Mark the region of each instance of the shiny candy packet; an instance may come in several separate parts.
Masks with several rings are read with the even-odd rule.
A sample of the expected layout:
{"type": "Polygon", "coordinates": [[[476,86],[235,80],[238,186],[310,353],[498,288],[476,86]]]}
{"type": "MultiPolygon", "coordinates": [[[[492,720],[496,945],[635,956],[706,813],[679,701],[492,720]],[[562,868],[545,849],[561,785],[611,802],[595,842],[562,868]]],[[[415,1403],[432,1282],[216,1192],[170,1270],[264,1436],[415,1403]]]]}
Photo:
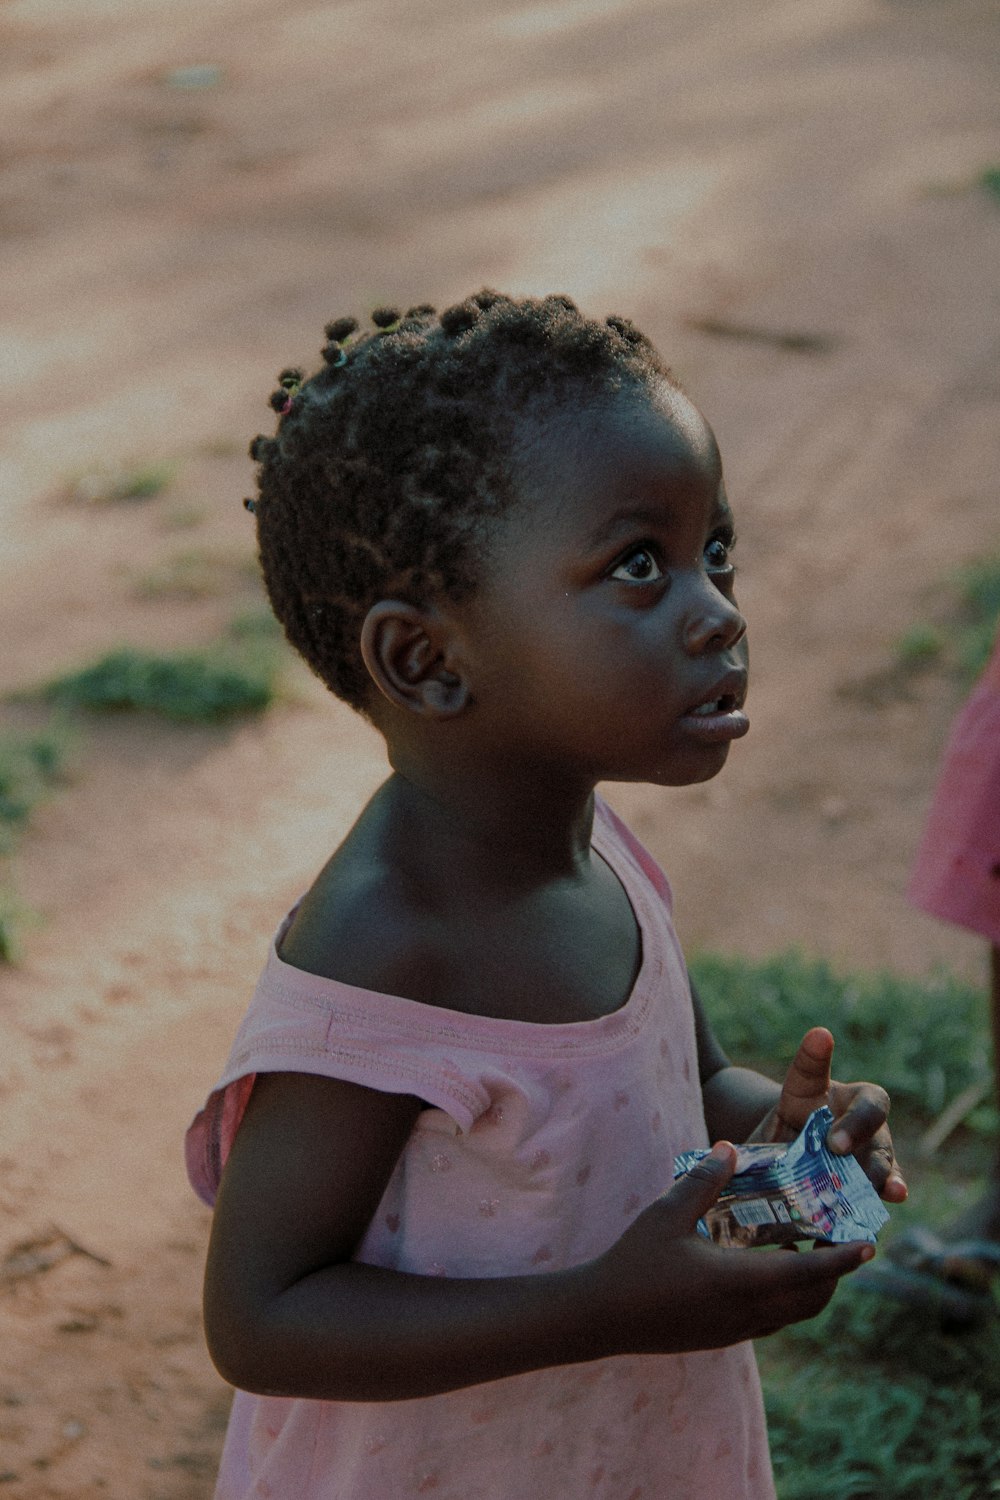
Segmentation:
{"type": "MultiPolygon", "coordinates": [[[[837,1243],[862,1240],[873,1243],[889,1217],[869,1179],[854,1157],[834,1155],[825,1144],[834,1116],[825,1105],[812,1113],[799,1136],[791,1144],[752,1143],[736,1147],[737,1164],[734,1176],[698,1225],[699,1232],[722,1246],[780,1245],[813,1239],[837,1243]]],[[[700,1149],[679,1153],[674,1164],[675,1179],[684,1175],[710,1152],[700,1149]]]]}

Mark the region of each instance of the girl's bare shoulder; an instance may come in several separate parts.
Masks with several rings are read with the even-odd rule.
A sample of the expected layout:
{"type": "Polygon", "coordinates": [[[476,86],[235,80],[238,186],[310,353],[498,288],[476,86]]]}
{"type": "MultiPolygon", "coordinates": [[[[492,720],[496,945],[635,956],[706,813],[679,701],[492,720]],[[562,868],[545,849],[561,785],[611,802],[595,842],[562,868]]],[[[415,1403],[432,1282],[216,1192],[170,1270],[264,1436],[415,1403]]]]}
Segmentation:
{"type": "Polygon", "coordinates": [[[299,969],[358,988],[434,1004],[451,989],[448,945],[440,923],[413,898],[409,881],[387,866],[348,856],[336,858],[322,871],[301,903],[278,951],[283,961],[299,969]]]}

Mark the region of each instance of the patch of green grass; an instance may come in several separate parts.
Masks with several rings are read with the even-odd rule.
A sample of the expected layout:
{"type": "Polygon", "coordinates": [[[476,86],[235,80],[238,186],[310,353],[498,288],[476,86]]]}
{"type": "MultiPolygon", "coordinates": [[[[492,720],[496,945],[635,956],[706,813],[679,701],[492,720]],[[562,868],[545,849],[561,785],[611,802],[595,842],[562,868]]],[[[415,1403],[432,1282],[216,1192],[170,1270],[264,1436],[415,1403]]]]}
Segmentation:
{"type": "Polygon", "coordinates": [[[820,1317],[790,1327],[758,1346],[778,1493],[782,1500],[924,1500],[941,1495],[960,1500],[982,1500],[1000,1493],[1000,1360],[997,1355],[997,1318],[989,1315],[980,1327],[960,1334],[943,1332],[933,1316],[878,1297],[847,1280],[820,1317]]]}
{"type": "Polygon", "coordinates": [[[213,721],[248,713],[257,713],[270,706],[275,691],[270,673],[206,651],[159,654],[124,648],[106,655],[89,667],[54,680],[46,687],[47,696],[63,706],[101,711],[146,710],[178,721],[213,721]]]}
{"type": "Polygon", "coordinates": [[[989,1076],[989,1040],[985,996],[974,987],[944,973],[926,979],[910,979],[890,973],[838,974],[827,962],[793,951],[757,962],[715,954],[701,954],[691,959],[691,974],[723,1046],[736,1058],[755,1060],[769,1072],[786,1067],[804,1032],[814,1025],[827,1025],[837,1039],[836,1074],[842,1078],[874,1078],[888,1089],[896,1105],[902,1105],[923,1121],[938,1115],[945,1104],[973,1082],[989,1076]]]}
{"type": "Polygon", "coordinates": [[[967,681],[976,678],[986,665],[1000,624],[1000,554],[969,565],[961,571],[957,581],[963,616],[957,630],[955,646],[960,668],[967,681]]]}
{"type": "Polygon", "coordinates": [[[126,469],[101,470],[81,475],[71,487],[72,498],[89,503],[100,504],[149,499],[161,494],[172,481],[175,471],[174,464],[162,462],[150,462],[126,469]]]}
{"type": "Polygon", "coordinates": [[[940,657],[944,648],[944,642],[940,631],[933,626],[918,624],[909,629],[900,639],[897,644],[897,656],[903,665],[912,669],[918,669],[936,662],[940,657]]]}
{"type": "Polygon", "coordinates": [[[766,1403],[776,1484],[780,1500],[927,1500],[933,1496],[947,1496],[949,1500],[981,1500],[1000,1493],[1000,1428],[995,1413],[974,1380],[954,1388],[930,1376],[898,1375],[861,1366],[850,1379],[842,1368],[802,1371],[779,1387],[770,1387],[766,1403]]]}
{"type": "Polygon", "coordinates": [[[167,488],[173,476],[173,466],[166,464],[148,464],[121,475],[114,497],[121,500],[131,500],[151,498],[159,494],[167,488]]]}
{"type": "Polygon", "coordinates": [[[9,853],[38,803],[46,796],[51,786],[59,777],[68,744],[68,733],[63,726],[52,726],[30,734],[9,732],[0,735],[0,854],[9,853]]]}
{"type": "Polygon", "coordinates": [[[22,945],[22,930],[25,922],[31,915],[18,899],[9,885],[3,883],[0,887],[0,964],[16,965],[21,957],[22,945]]]}
{"type": "Polygon", "coordinates": [[[994,197],[1000,200],[1000,166],[992,165],[981,172],[979,179],[979,185],[994,197]]]}
{"type": "MultiPolygon", "coordinates": [[[[32,733],[7,731],[0,734],[0,857],[9,857],[28,824],[35,808],[48,794],[60,777],[72,737],[64,724],[51,724],[32,733]]],[[[20,954],[22,929],[32,914],[16,895],[8,879],[0,877],[0,963],[16,963],[20,954]]]]}
{"type": "Polygon", "coordinates": [[[109,653],[84,669],[61,676],[47,684],[42,694],[63,707],[99,711],[145,710],[179,722],[212,722],[264,711],[276,697],[282,655],[274,629],[261,623],[256,616],[236,618],[226,635],[204,649],[161,654],[125,647],[109,653]]]}
{"type": "MultiPolygon", "coordinates": [[[[779,1500],[987,1500],[1000,1496],[1000,1307],[969,1332],[945,1332],[937,1312],[889,1301],[848,1278],[820,1317],[788,1327],[758,1345],[779,1500]]],[[[990,1078],[986,995],[947,974],[915,980],[888,973],[838,973],[827,962],[792,952],[755,962],[707,953],[691,959],[691,971],[714,1027],[731,1055],[778,1077],[809,1025],[828,1025],[837,1039],[836,1076],[874,1078],[891,1091],[896,1139],[913,1139],[939,1110],[973,1080],[990,1078]]],[[[987,1138],[975,1134],[973,1118],[930,1160],[902,1155],[911,1189],[911,1203],[895,1210],[880,1243],[880,1255],[908,1222],[945,1223],[975,1198],[996,1139],[996,1110],[983,1104],[981,1125],[987,1138]]]]}
{"type": "Polygon", "coordinates": [[[961,569],[952,580],[954,605],[947,620],[938,625],[919,622],[910,627],[897,642],[895,653],[897,667],[904,673],[910,673],[940,664],[953,671],[967,683],[972,683],[984,669],[1000,626],[1000,554],[985,557],[961,569]]]}

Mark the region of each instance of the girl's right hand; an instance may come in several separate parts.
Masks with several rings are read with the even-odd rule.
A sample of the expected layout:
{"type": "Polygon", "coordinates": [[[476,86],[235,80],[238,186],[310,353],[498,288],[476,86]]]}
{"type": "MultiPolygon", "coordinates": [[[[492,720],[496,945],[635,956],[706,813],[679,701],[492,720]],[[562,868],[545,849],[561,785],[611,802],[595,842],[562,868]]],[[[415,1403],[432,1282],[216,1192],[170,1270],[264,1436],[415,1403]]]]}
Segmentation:
{"type": "Polygon", "coordinates": [[[716,1200],[735,1170],[736,1152],[730,1144],[723,1142],[636,1219],[619,1241],[595,1264],[600,1301],[621,1352],[662,1353],[719,1347],[767,1335],[788,1324],[813,1317],[827,1305],[840,1278],[874,1256],[870,1244],[818,1245],[807,1253],[791,1254],[713,1245],[697,1232],[697,1222],[716,1200]]]}

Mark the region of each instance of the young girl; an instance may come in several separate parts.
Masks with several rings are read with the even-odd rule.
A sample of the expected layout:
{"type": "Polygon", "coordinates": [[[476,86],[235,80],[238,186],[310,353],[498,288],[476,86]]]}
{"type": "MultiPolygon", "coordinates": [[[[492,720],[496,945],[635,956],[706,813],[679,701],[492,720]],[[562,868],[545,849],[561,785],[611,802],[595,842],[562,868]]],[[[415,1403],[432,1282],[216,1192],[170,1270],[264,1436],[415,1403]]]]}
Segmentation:
{"type": "Polygon", "coordinates": [[[289,638],[324,681],[383,732],[393,772],[280,930],[221,1081],[188,1133],[189,1173],[215,1212],[204,1295],[208,1344],[219,1371],[237,1387],[216,1500],[402,1500],[584,1500],[773,1495],[751,1338],[816,1313],[871,1249],[858,1243],[795,1256],[716,1247],[695,1226],[733,1171],[733,1149],[723,1141],[692,1175],[671,1187],[674,1154],[722,1138],[790,1139],[820,1102],[834,1108],[833,1149],[859,1154],[884,1198],[902,1199],[879,1088],[830,1083],[831,1034],[808,1033],[782,1088],[728,1063],[689,987],[664,875],[594,791],[601,779],[683,785],[714,777],[747,727],[745,623],[733,599],[733,524],[713,434],[644,337],[623,318],[589,321],[563,296],[521,301],[486,291],[445,312],[377,310],[367,336],[348,318],[330,324],[319,374],[282,373],[277,437],[256,439],[258,541],[267,591],[289,638]]]}

